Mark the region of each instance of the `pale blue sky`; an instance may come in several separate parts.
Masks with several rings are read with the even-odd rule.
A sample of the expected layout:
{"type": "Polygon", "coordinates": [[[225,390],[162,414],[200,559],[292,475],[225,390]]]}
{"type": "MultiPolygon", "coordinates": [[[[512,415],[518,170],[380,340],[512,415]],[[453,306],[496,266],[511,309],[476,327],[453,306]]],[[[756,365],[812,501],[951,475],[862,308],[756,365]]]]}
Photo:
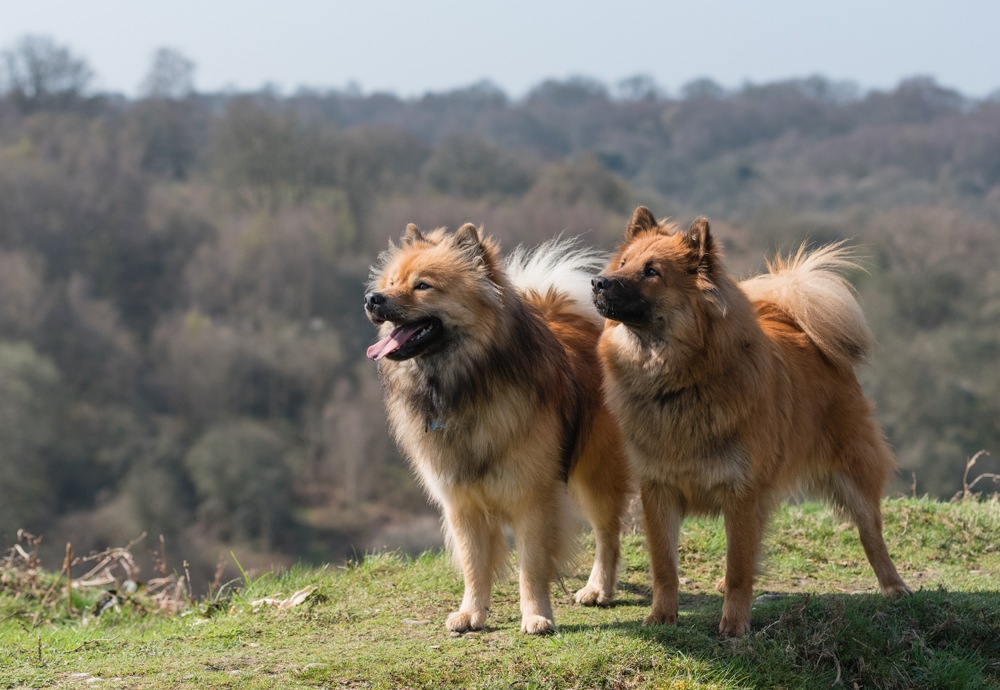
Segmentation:
{"type": "Polygon", "coordinates": [[[984,96],[1000,89],[1000,3],[996,0],[824,0],[758,0],[742,2],[618,0],[614,2],[519,0],[488,2],[481,0],[368,0],[349,2],[222,0],[175,0],[153,3],[134,0],[25,0],[0,4],[0,48],[7,49],[23,34],[47,35],[87,60],[96,74],[96,88],[134,95],[159,47],[175,48],[195,63],[197,90],[256,89],[269,83],[288,94],[298,87],[343,88],[354,82],[366,93],[383,90],[406,96],[443,91],[490,79],[515,99],[545,79],[589,76],[610,85],[635,74],[647,74],[671,92],[695,78],[708,77],[727,87],[819,74],[835,80],[852,80],[864,88],[889,88],[909,76],[929,76],[970,96],[984,96]]]}

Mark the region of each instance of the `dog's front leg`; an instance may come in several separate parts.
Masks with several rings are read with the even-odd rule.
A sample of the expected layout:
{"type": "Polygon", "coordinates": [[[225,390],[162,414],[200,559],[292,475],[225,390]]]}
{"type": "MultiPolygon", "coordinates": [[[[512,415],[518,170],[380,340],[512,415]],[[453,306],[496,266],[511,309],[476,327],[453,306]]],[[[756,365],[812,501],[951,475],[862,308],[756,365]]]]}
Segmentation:
{"type": "Polygon", "coordinates": [[[644,621],[644,625],[676,623],[678,612],[678,546],[680,527],[683,516],[683,506],[674,488],[662,483],[642,481],[640,489],[643,507],[647,546],[649,551],[653,585],[652,611],[644,621]]]}
{"type": "Polygon", "coordinates": [[[556,564],[565,548],[564,518],[565,506],[559,501],[566,497],[556,492],[532,501],[529,506],[523,511],[514,525],[515,537],[518,552],[520,603],[522,619],[521,631],[530,634],[545,634],[556,631],[551,602],[550,588],[556,574],[556,564]]]}
{"type": "Polygon", "coordinates": [[[448,616],[446,623],[448,629],[457,632],[484,629],[489,607],[493,575],[495,567],[493,550],[500,531],[482,510],[468,506],[451,506],[446,512],[446,518],[456,557],[462,570],[464,579],[464,594],[460,609],[448,616]]]}

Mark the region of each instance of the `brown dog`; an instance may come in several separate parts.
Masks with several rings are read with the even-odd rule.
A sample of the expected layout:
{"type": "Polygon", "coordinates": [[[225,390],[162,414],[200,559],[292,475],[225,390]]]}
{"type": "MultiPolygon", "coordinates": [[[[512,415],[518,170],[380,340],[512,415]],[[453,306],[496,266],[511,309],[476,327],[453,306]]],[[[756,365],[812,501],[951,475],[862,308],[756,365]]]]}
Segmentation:
{"type": "Polygon", "coordinates": [[[854,265],[843,247],[835,245],[775,262],[769,273],[738,284],[726,274],[706,219],[698,218],[686,232],[657,222],[648,209],[639,206],[627,227],[624,243],[604,273],[592,280],[593,301],[607,320],[599,345],[608,403],[620,423],[641,490],[653,581],[653,605],[646,623],[675,623],[678,609],[677,535],[684,515],[722,513],[728,540],[721,633],[734,636],[748,632],[754,574],[769,513],[782,496],[799,487],[827,498],[853,520],[884,595],[892,596],[909,592],[892,563],[882,536],[880,496],[896,464],[853,371],[873,345],[873,337],[847,283],[836,271],[854,265]]]}
{"type": "Polygon", "coordinates": [[[368,357],[378,361],[391,429],[431,497],[441,507],[449,539],[465,577],[465,593],[459,610],[448,617],[447,627],[456,632],[484,627],[493,579],[506,563],[505,524],[512,527],[520,564],[521,630],[533,634],[555,630],[549,588],[568,552],[567,498],[571,492],[594,527],[598,551],[588,583],[575,597],[582,604],[608,604],[614,596],[619,556],[619,534],[629,492],[626,458],[619,430],[603,402],[596,350],[601,320],[590,302],[588,279],[604,260],[569,243],[549,243],[533,253],[518,252],[502,263],[496,243],[468,223],[452,235],[439,228],[424,235],[415,225],[408,226],[400,247],[391,247],[374,274],[365,302],[368,318],[380,327],[380,340],[369,348],[368,357]]]}

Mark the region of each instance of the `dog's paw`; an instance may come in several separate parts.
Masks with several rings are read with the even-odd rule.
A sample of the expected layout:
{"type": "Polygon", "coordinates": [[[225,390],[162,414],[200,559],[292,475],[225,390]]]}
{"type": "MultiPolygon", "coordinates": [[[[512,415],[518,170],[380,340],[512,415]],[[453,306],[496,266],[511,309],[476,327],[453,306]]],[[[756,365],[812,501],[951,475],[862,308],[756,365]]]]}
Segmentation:
{"type": "Polygon", "coordinates": [[[521,627],[521,632],[529,634],[549,634],[555,632],[556,628],[553,620],[540,615],[527,615],[522,618],[521,627]]]}
{"type": "Polygon", "coordinates": [[[892,584],[882,588],[882,592],[886,597],[895,598],[912,594],[912,590],[904,583],[901,580],[900,582],[892,584]]]}
{"type": "Polygon", "coordinates": [[[721,593],[725,593],[726,589],[726,577],[720,577],[716,582],[714,587],[716,591],[721,593]]]}
{"type": "Polygon", "coordinates": [[[574,598],[577,604],[588,606],[609,606],[612,602],[612,597],[606,594],[599,589],[590,585],[589,584],[575,593],[574,598]]]}
{"type": "Polygon", "coordinates": [[[677,621],[677,615],[676,611],[672,612],[663,612],[653,611],[644,619],[643,624],[645,626],[660,625],[675,625],[677,621]]]}
{"type": "Polygon", "coordinates": [[[735,616],[723,615],[719,628],[720,634],[729,637],[736,637],[744,635],[749,632],[750,628],[749,616],[735,616]]]}
{"type": "Polygon", "coordinates": [[[486,613],[482,612],[465,610],[460,610],[449,615],[446,621],[446,627],[453,632],[467,632],[473,630],[482,630],[485,626],[486,613]]]}

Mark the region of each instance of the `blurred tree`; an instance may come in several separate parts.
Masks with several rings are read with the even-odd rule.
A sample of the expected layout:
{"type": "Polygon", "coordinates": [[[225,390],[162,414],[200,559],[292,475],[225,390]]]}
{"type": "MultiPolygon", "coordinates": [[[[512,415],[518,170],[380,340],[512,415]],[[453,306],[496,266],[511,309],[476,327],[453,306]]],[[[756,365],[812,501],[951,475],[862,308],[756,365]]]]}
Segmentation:
{"type": "Polygon", "coordinates": [[[190,433],[185,423],[178,417],[160,416],[145,436],[141,447],[132,459],[122,488],[139,523],[136,527],[153,535],[177,536],[194,521],[197,504],[196,492],[184,462],[185,456],[191,445],[190,433]]]}
{"type": "Polygon", "coordinates": [[[706,78],[699,78],[687,83],[681,88],[681,92],[683,99],[688,101],[705,100],[720,100],[727,95],[726,89],[713,80],[706,78]]]}
{"type": "Polygon", "coordinates": [[[515,195],[524,193],[532,184],[532,174],[522,163],[512,156],[476,137],[457,135],[446,139],[428,159],[424,166],[422,174],[436,191],[464,198],[477,198],[499,195],[515,195]]]}
{"type": "Polygon", "coordinates": [[[52,362],[38,354],[29,343],[0,341],[0,537],[8,543],[13,542],[17,529],[24,528],[36,533],[41,531],[55,506],[57,477],[53,473],[52,449],[60,435],[59,420],[60,384],[58,371],[52,362]]]}
{"type": "Polygon", "coordinates": [[[128,239],[119,243],[123,250],[115,273],[120,286],[114,296],[123,320],[142,342],[146,340],[161,317],[187,306],[185,270],[199,250],[212,242],[218,234],[210,221],[216,209],[205,200],[209,190],[187,185],[164,185],[157,188],[149,200],[144,221],[133,227],[128,239]]]}
{"type": "Polygon", "coordinates": [[[61,109],[76,105],[84,96],[93,72],[84,60],[73,55],[67,48],[57,45],[52,39],[41,36],[25,36],[16,43],[14,48],[5,50],[0,57],[0,90],[24,112],[32,112],[44,109],[61,109]]]}
{"type": "Polygon", "coordinates": [[[391,124],[414,133],[422,140],[436,147],[440,142],[455,136],[481,136],[489,132],[496,132],[502,127],[511,110],[507,95],[492,82],[485,80],[466,87],[441,93],[427,93],[418,100],[406,105],[405,110],[392,119],[391,124]]]}
{"type": "Polygon", "coordinates": [[[322,321],[305,323],[287,322],[276,315],[263,312],[246,320],[224,319],[215,320],[193,308],[185,317],[165,320],[153,336],[152,353],[156,360],[149,373],[149,381],[163,397],[166,409],[201,427],[235,416],[282,420],[297,424],[324,400],[342,358],[338,333],[327,329],[322,321]]]}
{"type": "Polygon", "coordinates": [[[60,422],[60,433],[54,449],[58,471],[52,478],[53,497],[60,513],[93,509],[106,503],[123,488],[125,479],[134,465],[142,459],[149,432],[147,425],[139,418],[136,408],[115,402],[96,403],[75,397],[66,402],[60,422]]]}
{"type": "Polygon", "coordinates": [[[622,80],[617,83],[616,88],[616,93],[619,98],[628,101],[636,101],[656,99],[662,97],[663,93],[661,88],[651,76],[642,74],[638,74],[622,80]]]}
{"type": "Polygon", "coordinates": [[[607,89],[602,83],[591,79],[577,77],[565,81],[547,80],[530,91],[526,97],[522,106],[523,119],[519,126],[523,131],[523,141],[542,157],[548,159],[577,155],[584,151],[599,149],[608,132],[603,128],[614,108],[607,89]]]}
{"type": "Polygon", "coordinates": [[[141,99],[128,119],[144,147],[143,168],[154,173],[164,174],[177,180],[186,179],[208,135],[208,114],[195,98],[194,85],[195,64],[177,51],[169,48],[161,48],[155,53],[151,67],[140,88],[141,99]]]}
{"type": "Polygon", "coordinates": [[[4,295],[0,302],[0,340],[21,340],[36,335],[38,327],[44,315],[45,303],[44,263],[37,256],[22,251],[0,252],[0,295],[4,295]]]}
{"type": "Polygon", "coordinates": [[[599,81],[584,77],[574,77],[564,81],[547,80],[532,89],[526,97],[525,105],[530,108],[544,105],[561,108],[566,108],[592,105],[598,102],[603,103],[609,100],[608,88],[599,81]]]}
{"type": "Polygon", "coordinates": [[[309,190],[311,166],[316,147],[293,113],[266,96],[241,96],[229,103],[223,118],[216,123],[212,138],[211,166],[222,184],[238,196],[242,195],[249,201],[274,209],[282,203],[299,203],[309,190]]]}
{"type": "Polygon", "coordinates": [[[130,404],[134,399],[142,356],[134,334],[121,321],[119,312],[111,302],[94,297],[89,281],[83,276],[75,275],[66,281],[57,283],[46,312],[40,341],[62,371],[64,383],[75,395],[94,401],[106,402],[115,400],[130,404]]]}
{"type": "Polygon", "coordinates": [[[901,81],[894,90],[888,92],[876,91],[871,93],[858,104],[866,123],[899,124],[926,123],[943,116],[961,111],[966,102],[959,92],[940,86],[932,77],[920,76],[901,81]]]}
{"type": "Polygon", "coordinates": [[[347,200],[338,189],[326,189],[295,205],[232,215],[219,226],[212,241],[202,242],[197,253],[187,264],[184,278],[189,297],[197,307],[213,315],[227,313],[245,318],[265,318],[268,313],[301,322],[326,314],[326,305],[337,302],[342,288],[340,264],[344,261],[343,253],[355,242],[347,200]]]}
{"type": "MultiPolygon", "coordinates": [[[[428,147],[405,129],[380,125],[354,126],[336,138],[336,148],[331,152],[336,184],[346,195],[353,221],[362,230],[375,205],[387,197],[409,191],[413,188],[418,174],[430,153],[428,147]]],[[[359,234],[351,249],[358,249],[361,238],[359,234]]]]}
{"type": "Polygon", "coordinates": [[[216,324],[208,315],[193,307],[186,314],[167,317],[159,322],[150,339],[150,369],[146,374],[148,385],[155,393],[158,406],[163,412],[184,420],[198,430],[235,412],[236,382],[232,381],[231,369],[241,345],[241,337],[235,328],[224,324],[216,324]]]}
{"type": "Polygon", "coordinates": [[[399,452],[393,443],[382,413],[381,389],[370,362],[362,362],[354,382],[342,377],[338,380],[316,420],[314,466],[315,477],[329,487],[333,487],[341,505],[353,508],[379,501],[391,494],[393,505],[419,513],[427,504],[417,483],[413,481],[399,452]]]}
{"type": "Polygon", "coordinates": [[[152,278],[144,261],[151,238],[146,222],[148,184],[141,170],[141,148],[114,117],[92,117],[79,113],[42,113],[29,117],[24,128],[20,145],[6,157],[0,169],[0,241],[42,257],[48,282],[67,281],[73,274],[86,278],[90,293],[115,305],[129,325],[139,325],[143,322],[145,305],[133,302],[152,278]]]}
{"type": "Polygon", "coordinates": [[[598,156],[589,151],[568,164],[551,166],[541,174],[530,195],[554,200],[569,204],[588,202],[595,203],[603,208],[616,210],[624,213],[632,200],[628,185],[615,175],[606,170],[598,156]]]}
{"type": "Polygon", "coordinates": [[[176,100],[187,98],[194,93],[194,79],[195,67],[194,63],[177,50],[164,47],[158,49],[154,55],[150,70],[144,79],[139,90],[140,95],[145,98],[176,100]]]}
{"type": "Polygon", "coordinates": [[[248,420],[237,420],[213,427],[196,442],[184,459],[200,500],[199,515],[204,526],[226,540],[255,540],[263,550],[273,548],[292,521],[290,492],[292,477],[286,456],[290,446],[282,436],[264,424],[248,420]]]}

